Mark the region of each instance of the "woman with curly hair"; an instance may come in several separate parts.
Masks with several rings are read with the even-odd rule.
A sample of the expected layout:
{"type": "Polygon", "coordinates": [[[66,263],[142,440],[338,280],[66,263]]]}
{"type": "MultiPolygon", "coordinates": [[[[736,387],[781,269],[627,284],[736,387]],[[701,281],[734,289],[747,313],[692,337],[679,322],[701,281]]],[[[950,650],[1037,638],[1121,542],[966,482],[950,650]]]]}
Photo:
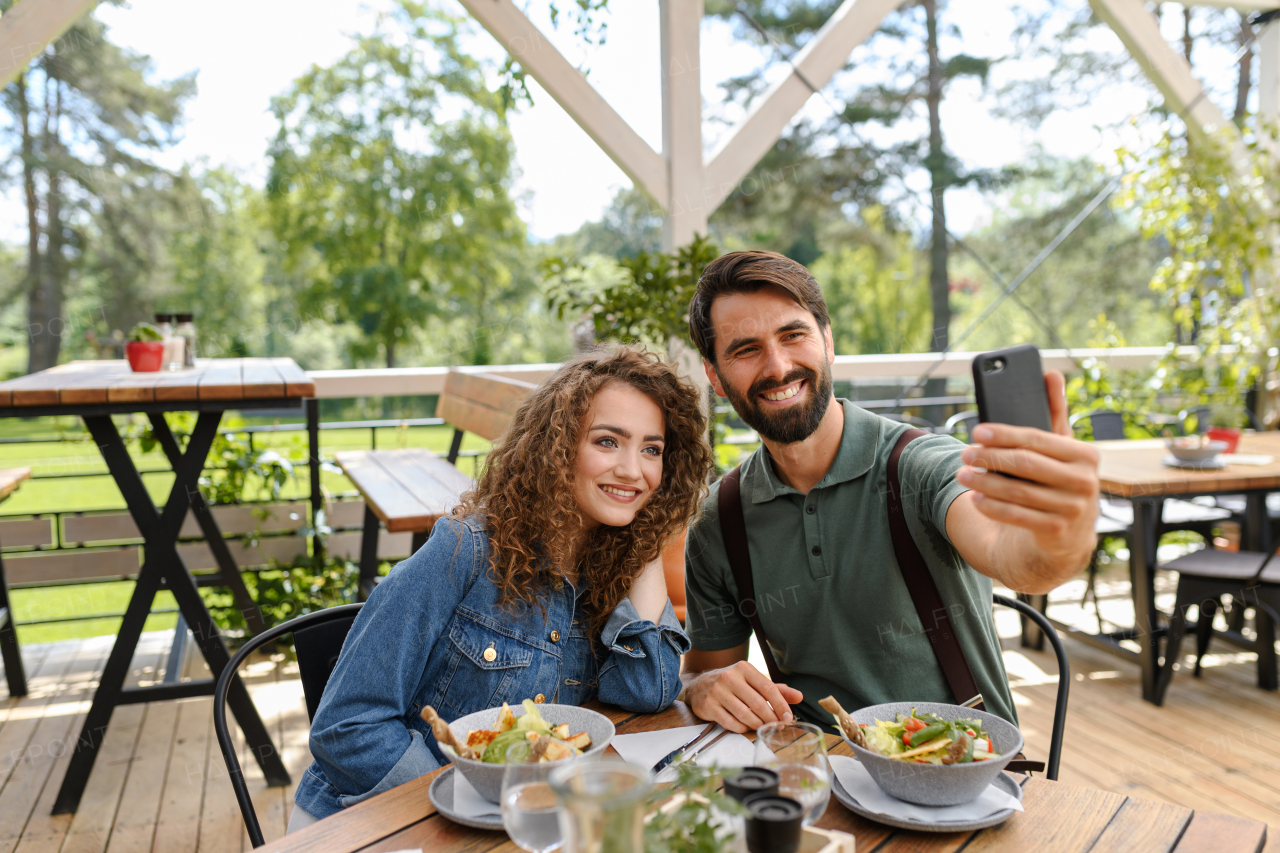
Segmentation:
{"type": "Polygon", "coordinates": [[[480,480],[451,515],[438,521],[428,542],[381,581],[354,622],[315,716],[309,742],[314,761],[297,788],[291,830],[433,770],[447,761],[419,712],[430,704],[446,721],[506,702],[533,700],[577,705],[595,699],[638,712],[656,712],[670,705],[680,689],[680,657],[690,646],[666,595],[661,549],[692,522],[704,494],[712,459],[696,390],[656,357],[631,347],[592,351],[569,361],[522,403],[505,435],[492,448],[480,480]]]}

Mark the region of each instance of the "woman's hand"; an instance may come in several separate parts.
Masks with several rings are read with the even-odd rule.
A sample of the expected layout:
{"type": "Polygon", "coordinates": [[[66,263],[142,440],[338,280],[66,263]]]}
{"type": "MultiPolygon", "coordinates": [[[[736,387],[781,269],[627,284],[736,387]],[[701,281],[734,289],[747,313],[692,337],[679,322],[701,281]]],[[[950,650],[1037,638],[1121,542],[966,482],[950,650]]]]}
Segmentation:
{"type": "Polygon", "coordinates": [[[662,558],[660,557],[647,565],[638,577],[634,580],[628,595],[641,619],[657,623],[660,619],[668,598],[662,558]]]}

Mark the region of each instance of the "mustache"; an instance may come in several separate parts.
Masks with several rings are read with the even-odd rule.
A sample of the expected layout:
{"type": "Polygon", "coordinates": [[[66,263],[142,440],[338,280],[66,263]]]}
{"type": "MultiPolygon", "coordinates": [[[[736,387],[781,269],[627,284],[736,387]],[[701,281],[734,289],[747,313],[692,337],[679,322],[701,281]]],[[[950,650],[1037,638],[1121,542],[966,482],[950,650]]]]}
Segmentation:
{"type": "Polygon", "coordinates": [[[814,371],[802,367],[798,367],[786,375],[782,380],[776,381],[762,379],[753,384],[748,391],[748,396],[753,402],[757,396],[785,387],[799,380],[808,380],[812,385],[816,383],[817,375],[814,371]]]}

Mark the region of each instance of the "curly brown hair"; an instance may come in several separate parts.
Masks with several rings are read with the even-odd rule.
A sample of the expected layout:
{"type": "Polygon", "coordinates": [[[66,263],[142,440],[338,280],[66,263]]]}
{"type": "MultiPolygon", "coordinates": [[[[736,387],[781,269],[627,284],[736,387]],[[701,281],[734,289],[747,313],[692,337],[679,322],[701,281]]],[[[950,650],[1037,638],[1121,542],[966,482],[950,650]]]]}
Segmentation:
{"type": "Polygon", "coordinates": [[[491,545],[490,577],[499,589],[499,606],[520,603],[545,607],[544,592],[563,583],[558,567],[570,569],[587,586],[584,595],[592,641],[598,639],[609,614],[628,593],[632,582],[696,516],[706,489],[713,456],[705,438],[706,424],[696,389],[656,356],[631,346],[596,347],[565,363],[520,405],[506,433],[492,446],[477,486],[463,495],[452,515],[459,518],[475,514],[484,518],[491,545]],[[574,495],[574,471],[583,422],[598,391],[612,381],[625,382],[648,396],[663,412],[665,423],[662,478],[651,499],[626,527],[598,526],[588,534],[574,495]]]}

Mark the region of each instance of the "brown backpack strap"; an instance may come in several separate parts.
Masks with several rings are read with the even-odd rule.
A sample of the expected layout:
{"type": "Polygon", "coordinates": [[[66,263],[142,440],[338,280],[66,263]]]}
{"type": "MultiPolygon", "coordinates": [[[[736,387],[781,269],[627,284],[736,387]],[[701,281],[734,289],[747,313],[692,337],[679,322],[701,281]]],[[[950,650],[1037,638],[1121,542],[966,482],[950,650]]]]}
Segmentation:
{"type": "Polygon", "coordinates": [[[738,612],[748,618],[765,659],[770,678],[775,683],[781,683],[781,674],[773,654],[767,642],[755,600],[754,583],[740,492],[740,467],[736,467],[721,479],[718,496],[718,513],[726,553],[738,592],[738,612]]]}
{"type": "Polygon", "coordinates": [[[966,701],[980,692],[964,654],[935,581],[910,532],[903,509],[899,473],[899,459],[906,446],[913,440],[929,433],[920,429],[909,429],[900,436],[888,460],[887,472],[888,514],[896,558],[922,624],[930,640],[932,648],[957,703],[966,701]]]}

